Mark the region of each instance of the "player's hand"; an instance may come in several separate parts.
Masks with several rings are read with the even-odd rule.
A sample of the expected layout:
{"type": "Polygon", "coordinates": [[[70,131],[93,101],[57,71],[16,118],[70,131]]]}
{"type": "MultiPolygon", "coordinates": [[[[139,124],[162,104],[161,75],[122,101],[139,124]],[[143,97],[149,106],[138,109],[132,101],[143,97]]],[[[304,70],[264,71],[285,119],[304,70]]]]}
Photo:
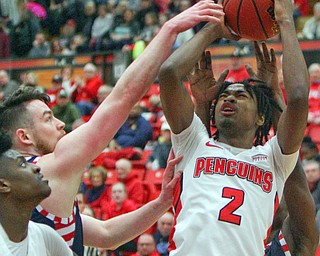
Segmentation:
{"type": "Polygon", "coordinates": [[[215,23],[220,23],[221,19],[224,15],[223,9],[221,5],[216,3],[211,0],[201,0],[186,10],[177,15],[168,21],[166,25],[170,26],[178,33],[185,31],[193,27],[199,23],[204,21],[215,23]]]}
{"type": "Polygon", "coordinates": [[[167,166],[163,175],[162,188],[159,198],[163,204],[167,204],[169,208],[172,205],[174,192],[177,183],[181,175],[182,171],[179,171],[175,172],[175,166],[182,160],[183,156],[180,156],[176,158],[175,157],[172,149],[171,148],[170,153],[167,162],[167,166]]]}
{"type": "Polygon", "coordinates": [[[277,63],[275,54],[274,49],[271,48],[269,52],[266,43],[262,42],[262,51],[258,44],[255,40],[254,47],[257,65],[257,73],[255,73],[250,65],[246,65],[247,71],[251,78],[263,81],[273,90],[275,100],[276,100],[281,107],[285,105],[282,91],[279,83],[277,63]]]}
{"type": "Polygon", "coordinates": [[[274,49],[271,48],[269,53],[266,43],[262,42],[262,52],[261,49],[256,41],[254,43],[254,47],[257,65],[257,74],[255,74],[251,67],[252,66],[246,65],[246,68],[250,76],[250,77],[266,82],[268,86],[269,86],[274,89],[278,89],[278,72],[277,63],[275,55],[274,49]]]}
{"type": "Polygon", "coordinates": [[[214,99],[218,92],[222,84],[217,82],[214,77],[212,66],[211,55],[209,51],[206,51],[202,56],[199,62],[195,66],[192,71],[188,76],[188,79],[190,84],[190,88],[193,96],[197,104],[202,104],[210,102],[214,99]]]}

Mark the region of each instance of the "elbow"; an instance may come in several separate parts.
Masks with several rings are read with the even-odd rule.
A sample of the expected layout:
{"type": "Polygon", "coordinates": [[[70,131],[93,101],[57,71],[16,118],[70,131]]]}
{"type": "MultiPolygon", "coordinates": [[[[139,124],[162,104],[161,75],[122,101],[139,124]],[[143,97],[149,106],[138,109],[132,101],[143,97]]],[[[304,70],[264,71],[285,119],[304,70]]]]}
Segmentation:
{"type": "Polygon", "coordinates": [[[308,110],[308,104],[309,90],[307,89],[303,89],[299,90],[295,90],[295,92],[289,95],[287,95],[288,106],[291,106],[289,105],[296,107],[300,109],[303,109],[301,108],[308,110]]]}
{"type": "Polygon", "coordinates": [[[176,71],[177,70],[173,62],[169,60],[165,61],[167,62],[164,62],[160,69],[159,74],[159,80],[160,86],[164,84],[169,84],[169,82],[172,83],[172,81],[177,81],[179,80],[178,75],[176,71]]]}

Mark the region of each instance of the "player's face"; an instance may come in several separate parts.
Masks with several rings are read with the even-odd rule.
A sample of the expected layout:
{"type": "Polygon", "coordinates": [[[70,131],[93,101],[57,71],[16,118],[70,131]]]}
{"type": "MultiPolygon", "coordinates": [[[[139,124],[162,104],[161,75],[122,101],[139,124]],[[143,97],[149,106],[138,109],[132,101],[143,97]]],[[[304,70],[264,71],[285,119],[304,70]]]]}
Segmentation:
{"type": "Polygon", "coordinates": [[[242,84],[232,84],[222,93],[220,95],[217,104],[216,103],[215,116],[216,124],[220,132],[225,129],[239,133],[242,130],[257,129],[257,122],[259,118],[257,110],[257,103],[255,98],[250,95],[242,84]]]}
{"type": "Polygon", "coordinates": [[[52,112],[48,106],[43,102],[39,100],[32,100],[27,106],[28,111],[33,118],[34,126],[28,131],[30,132],[29,136],[32,141],[36,151],[40,154],[47,154],[53,152],[57,143],[65,134],[64,128],[65,124],[61,121],[54,117],[52,112]]]}
{"type": "Polygon", "coordinates": [[[17,151],[13,150],[7,150],[2,157],[2,165],[6,168],[7,172],[7,177],[4,177],[11,183],[11,193],[17,198],[24,200],[28,199],[38,203],[50,195],[51,191],[47,180],[43,180],[43,176],[40,172],[40,168],[36,165],[27,162],[24,157],[20,155],[17,151]]]}

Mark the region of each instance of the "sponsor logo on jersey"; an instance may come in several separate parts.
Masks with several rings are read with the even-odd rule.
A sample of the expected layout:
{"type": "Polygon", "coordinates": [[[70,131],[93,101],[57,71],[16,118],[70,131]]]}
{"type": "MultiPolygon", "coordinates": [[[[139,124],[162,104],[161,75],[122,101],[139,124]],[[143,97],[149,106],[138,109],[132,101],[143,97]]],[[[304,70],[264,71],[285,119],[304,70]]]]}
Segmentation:
{"type": "Polygon", "coordinates": [[[209,140],[208,143],[207,141],[205,145],[209,147],[213,147],[223,149],[221,147],[214,144],[211,144],[209,140]]]}
{"type": "Polygon", "coordinates": [[[253,156],[252,155],[252,160],[253,162],[262,161],[266,161],[268,159],[267,155],[262,154],[258,154],[253,156]]]}
{"type": "Polygon", "coordinates": [[[246,162],[238,161],[231,159],[222,158],[216,157],[201,157],[196,160],[195,165],[193,177],[198,178],[202,175],[221,175],[236,176],[241,179],[244,179],[260,187],[264,192],[269,193],[272,189],[273,176],[272,172],[266,171],[262,169],[255,165],[246,162]]]}

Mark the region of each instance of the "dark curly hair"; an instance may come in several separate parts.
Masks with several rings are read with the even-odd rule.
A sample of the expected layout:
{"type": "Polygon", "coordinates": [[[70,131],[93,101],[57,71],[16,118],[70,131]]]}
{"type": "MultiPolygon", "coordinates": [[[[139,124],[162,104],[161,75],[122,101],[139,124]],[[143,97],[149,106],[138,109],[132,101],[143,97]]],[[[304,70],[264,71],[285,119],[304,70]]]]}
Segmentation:
{"type": "MultiPolygon", "coordinates": [[[[255,136],[254,146],[261,145],[268,140],[269,131],[272,125],[272,117],[273,109],[276,109],[282,112],[282,110],[279,106],[274,99],[273,92],[271,88],[267,86],[265,82],[258,80],[251,79],[243,80],[245,81],[236,82],[238,84],[242,84],[246,90],[252,98],[256,97],[257,101],[257,107],[259,116],[265,116],[265,121],[263,125],[258,127],[256,131],[255,136]]],[[[211,116],[212,124],[215,125],[215,114],[216,102],[218,101],[220,94],[224,92],[230,85],[235,84],[235,82],[229,82],[226,81],[221,87],[216,97],[212,106],[212,112],[211,116]]],[[[217,129],[214,135],[214,139],[219,139],[219,132],[217,129]]]]}
{"type": "Polygon", "coordinates": [[[12,142],[10,137],[6,132],[2,131],[0,131],[0,156],[1,158],[2,154],[10,149],[11,149],[12,145],[12,142]]]}
{"type": "Polygon", "coordinates": [[[27,103],[33,100],[40,100],[47,104],[51,101],[48,95],[39,91],[39,90],[28,86],[24,86],[19,88],[11,95],[3,101],[0,105],[0,129],[7,132],[11,137],[16,130],[17,129],[23,127],[32,127],[33,123],[30,117],[26,108],[27,103]]]}

